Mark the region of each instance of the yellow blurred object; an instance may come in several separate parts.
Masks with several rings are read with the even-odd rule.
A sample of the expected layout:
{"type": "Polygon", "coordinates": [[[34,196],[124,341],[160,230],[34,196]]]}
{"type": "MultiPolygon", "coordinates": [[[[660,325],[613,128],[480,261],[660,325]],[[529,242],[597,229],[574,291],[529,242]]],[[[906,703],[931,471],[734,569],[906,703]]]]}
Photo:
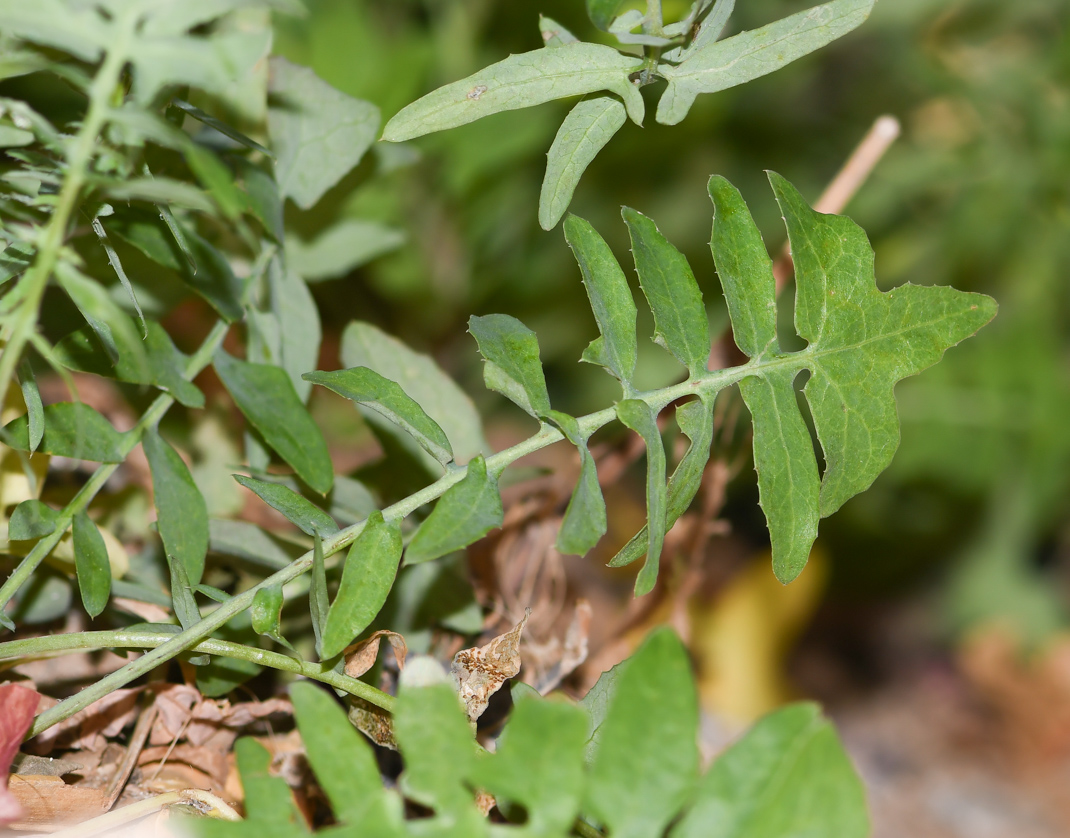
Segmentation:
{"type": "Polygon", "coordinates": [[[827,578],[827,559],[815,545],[806,567],[797,579],[788,585],[782,585],[774,576],[768,551],[754,559],[732,579],[711,604],[694,599],[690,602],[691,650],[695,660],[701,704],[706,711],[744,723],[750,722],[793,698],[793,691],[784,674],[784,661],[798,635],[807,625],[821,599],[827,578]]]}
{"type": "MultiPolygon", "coordinates": [[[[24,500],[39,498],[44,478],[48,468],[50,456],[40,453],[31,455],[26,452],[14,450],[0,443],[0,522],[6,522],[8,510],[24,500]]],[[[5,425],[27,412],[20,387],[14,384],[8,388],[7,398],[0,413],[0,425],[5,425]]]]}

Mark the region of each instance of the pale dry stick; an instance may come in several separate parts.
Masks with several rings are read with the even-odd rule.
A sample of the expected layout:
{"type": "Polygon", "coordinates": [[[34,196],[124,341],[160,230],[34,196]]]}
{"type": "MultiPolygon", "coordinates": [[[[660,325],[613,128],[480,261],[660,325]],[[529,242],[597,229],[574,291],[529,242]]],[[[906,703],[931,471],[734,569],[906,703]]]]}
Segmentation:
{"type": "Polygon", "coordinates": [[[117,828],[153,814],[167,807],[179,804],[192,805],[207,816],[230,821],[242,821],[241,816],[228,804],[216,795],[202,789],[186,789],[181,791],[167,792],[129,805],[102,815],[74,826],[51,833],[47,838],[89,838],[93,836],[110,834],[117,828]]]}
{"type": "Polygon", "coordinates": [[[102,808],[107,812],[112,808],[122,792],[131,776],[157,717],[157,708],[154,694],[147,692],[142,696],[143,706],[133,731],[121,764],[115,776],[109,785],[102,808]]]}
{"type": "MultiPolygon", "coordinates": [[[[890,115],[883,115],[877,118],[867,133],[843,166],[813,205],[815,211],[826,214],[839,214],[863,184],[891,145],[899,136],[901,128],[898,119],[890,115]]],[[[781,292],[792,274],[793,268],[789,242],[785,242],[780,255],[773,266],[777,295],[781,292]]]]}

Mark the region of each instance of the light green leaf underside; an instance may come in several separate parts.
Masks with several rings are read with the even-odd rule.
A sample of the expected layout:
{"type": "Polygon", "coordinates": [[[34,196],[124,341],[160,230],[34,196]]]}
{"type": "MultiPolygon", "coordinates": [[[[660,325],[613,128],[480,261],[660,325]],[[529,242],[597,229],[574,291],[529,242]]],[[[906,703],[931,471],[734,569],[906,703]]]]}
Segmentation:
{"type": "Polygon", "coordinates": [[[670,834],[670,838],[792,838],[796,836],[835,836],[839,838],[865,838],[870,832],[864,789],[831,724],[822,718],[816,704],[795,704],[774,712],[757,722],[742,738],[722,753],[699,783],[693,806],[670,834]]]}
{"type": "Polygon", "coordinates": [[[263,438],[297,473],[314,490],[324,494],[329,491],[333,482],[333,470],[326,444],[320,431],[300,400],[287,373],[279,367],[237,360],[220,350],[214,358],[215,369],[240,410],[263,438]]]}
{"type": "Polygon", "coordinates": [[[600,488],[596,464],[587,446],[587,440],[582,436],[576,419],[558,411],[551,411],[547,416],[577,449],[581,459],[580,475],[563,518],[556,541],[556,547],[562,554],[584,555],[594,547],[607,530],[607,516],[605,502],[600,488]]]}
{"type": "Polygon", "coordinates": [[[698,94],[715,92],[744,83],[772,72],[855,29],[867,18],[875,0],[835,0],[775,22],[759,29],[740,33],[724,40],[708,43],[688,53],[685,59],[677,66],[665,63],[659,65],[658,71],[669,84],[659,102],[656,118],[659,123],[669,125],[677,124],[686,116],[698,94]]]}
{"type": "Polygon", "coordinates": [[[624,383],[630,382],[635,367],[637,354],[636,327],[637,310],[625,276],[612,252],[604,240],[587,221],[574,215],[568,215],[563,226],[565,237],[579,265],[584,283],[601,336],[592,341],[583,354],[583,360],[603,366],[624,383]]]}
{"type": "Polygon", "coordinates": [[[338,531],[339,527],[332,517],[300,494],[281,484],[235,474],[234,479],[241,485],[253,492],[266,503],[279,512],[307,535],[315,536],[318,531],[320,536],[328,536],[338,531]]]}
{"type": "Polygon", "coordinates": [[[809,345],[799,353],[780,353],[775,330],[775,289],[768,256],[750,214],[735,188],[718,176],[710,180],[710,194],[715,206],[712,247],[739,347],[752,357],[752,373],[741,381],[741,390],[755,421],[755,457],[761,502],[770,526],[774,569],[781,581],[788,582],[801,571],[816,533],[818,517],[830,515],[851,497],[866,489],[889,463],[898,444],[899,429],[894,392],[895,383],[938,362],[945,350],[974,333],[996,314],[996,302],[983,295],[960,292],[950,288],[905,285],[883,293],[876,288],[872,250],[864,232],[848,218],[815,213],[788,182],[773,172],[769,177],[786,224],[796,269],[796,328],[809,345]],[[826,462],[819,485],[813,444],[798,407],[792,382],[804,368],[812,373],[804,391],[826,462]]]}
{"type": "Polygon", "coordinates": [[[653,221],[635,210],[625,207],[622,211],[622,217],[628,226],[633,256],[641,287],[653,313],[655,324],[655,342],[667,349],[695,376],[706,372],[711,346],[710,328],[700,290],[687,260],[661,233],[653,221]]]}
{"type": "Polygon", "coordinates": [[[465,477],[445,492],[415,534],[405,553],[405,564],[414,564],[439,558],[451,552],[465,548],[493,529],[502,525],[503,510],[496,476],[488,473],[483,456],[478,456],[469,463],[465,477]]]}
{"type": "Polygon", "coordinates": [[[343,277],[352,271],[378,257],[395,249],[404,243],[406,237],[402,231],[377,222],[350,218],[345,218],[317,235],[315,239],[307,242],[293,236],[286,236],[287,265],[308,282],[315,282],[343,277]]]}
{"type": "Polygon", "coordinates": [[[147,430],[141,442],[152,473],[154,503],[157,513],[157,526],[167,554],[183,563],[189,583],[196,586],[201,581],[209,540],[207,505],[182,458],[155,430],[147,430]]]}
{"type": "Polygon", "coordinates": [[[643,99],[637,87],[628,79],[628,75],[639,68],[642,59],[623,55],[608,46],[580,42],[513,55],[462,80],[441,87],[404,108],[388,122],[383,133],[383,140],[398,142],[465,124],[495,113],[541,104],[548,101],[605,90],[615,93],[623,99],[629,115],[636,124],[641,124],[644,110],[643,99]]]}
{"type": "Polygon", "coordinates": [[[310,583],[308,601],[316,648],[318,654],[323,660],[323,642],[330,605],[327,585],[325,561],[322,538],[318,531],[313,536],[313,561],[310,573],[310,583]]]}
{"type": "MultiPolygon", "coordinates": [[[[685,513],[700,488],[704,469],[709,458],[713,434],[713,398],[709,396],[706,400],[689,402],[677,407],[676,418],[681,430],[691,441],[689,448],[678,464],[668,484],[668,495],[666,507],[665,530],[669,530],[680,516],[685,513]]],[[[641,529],[609,563],[610,568],[624,566],[642,557],[647,552],[649,543],[648,524],[641,529]]]]}
{"type": "Polygon", "coordinates": [[[667,489],[666,484],[666,461],[663,443],[654,412],[645,402],[635,399],[619,401],[616,409],[618,417],[623,424],[639,434],[645,442],[647,451],[647,480],[646,497],[648,521],[647,530],[646,562],[637,577],[635,585],[635,596],[641,596],[652,591],[657,580],[661,551],[666,530],[667,489]]]}
{"type": "Polygon", "coordinates": [[[555,20],[544,15],[540,15],[539,20],[539,27],[545,46],[550,48],[578,42],[578,38],[569,30],[555,20]]]}
{"type": "Polygon", "coordinates": [[[537,418],[547,415],[550,410],[550,402],[542,367],[537,336],[520,321],[507,315],[493,314],[485,316],[472,316],[469,321],[469,331],[475,338],[485,360],[484,379],[488,388],[504,395],[528,413],[537,418]]]}
{"type": "Polygon", "coordinates": [[[576,104],[563,121],[550,148],[539,200],[539,224],[545,230],[552,229],[565,213],[583,172],[625,122],[627,112],[622,102],[612,95],[602,95],[585,99],[576,104]]]}
{"type": "MultiPolygon", "coordinates": [[[[489,449],[483,437],[481,420],[471,400],[457,384],[427,355],[414,351],[402,342],[368,323],[352,322],[343,331],[341,353],[342,363],[348,367],[367,367],[396,383],[411,397],[444,432],[456,459],[462,463],[489,449]]],[[[407,433],[399,432],[399,441],[425,460],[432,471],[439,471],[436,461],[418,447],[407,433]]]]}
{"type": "Polygon", "coordinates": [[[368,518],[363,529],[348,552],[338,593],[329,610],[323,642],[322,659],[328,659],[340,653],[368,627],[382,608],[393,584],[402,552],[402,540],[398,521],[384,521],[381,511],[374,511],[368,518]]]}
{"type": "Polygon", "coordinates": [[[444,431],[427,414],[399,385],[365,366],[338,371],[306,373],[302,378],[326,387],[344,397],[372,409],[408,433],[426,451],[444,466],[453,461],[453,452],[444,431]]]}

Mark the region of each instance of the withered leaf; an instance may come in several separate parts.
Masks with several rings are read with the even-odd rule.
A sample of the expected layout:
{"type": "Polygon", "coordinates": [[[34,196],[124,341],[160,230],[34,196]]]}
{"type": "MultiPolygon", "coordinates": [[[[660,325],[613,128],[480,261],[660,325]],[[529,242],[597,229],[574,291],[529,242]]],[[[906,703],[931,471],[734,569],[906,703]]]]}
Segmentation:
{"type": "Polygon", "coordinates": [[[495,638],[484,646],[461,650],[455,656],[451,665],[451,673],[459,694],[465,705],[469,721],[474,723],[487,708],[490,697],[509,679],[517,675],[521,666],[519,647],[521,635],[531,613],[528,607],[522,620],[510,631],[495,638]]]}
{"type": "Polygon", "coordinates": [[[378,630],[369,637],[346,648],[343,653],[345,657],[345,673],[354,678],[359,678],[372,668],[377,658],[382,638],[386,637],[393,651],[399,671],[404,669],[408,648],[403,636],[395,632],[387,630],[378,630]]]}

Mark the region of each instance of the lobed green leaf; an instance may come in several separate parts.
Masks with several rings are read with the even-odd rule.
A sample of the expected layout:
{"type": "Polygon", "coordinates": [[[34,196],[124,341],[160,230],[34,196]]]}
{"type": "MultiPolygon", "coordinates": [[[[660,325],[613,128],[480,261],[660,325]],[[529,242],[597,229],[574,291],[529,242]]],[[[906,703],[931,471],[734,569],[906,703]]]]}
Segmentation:
{"type": "Polygon", "coordinates": [[[532,416],[539,418],[547,415],[550,410],[550,403],[542,367],[537,336],[520,321],[507,315],[493,314],[481,317],[473,315],[469,320],[469,331],[475,338],[484,361],[484,379],[487,387],[504,395],[532,416]]]}
{"type": "Polygon", "coordinates": [[[513,55],[462,80],[443,86],[404,108],[387,123],[382,138],[387,141],[398,142],[465,124],[494,113],[537,105],[556,99],[606,90],[622,97],[629,116],[637,125],[642,123],[644,107],[638,88],[629,79],[629,74],[641,66],[641,58],[623,55],[608,46],[578,42],[513,55]]]}

